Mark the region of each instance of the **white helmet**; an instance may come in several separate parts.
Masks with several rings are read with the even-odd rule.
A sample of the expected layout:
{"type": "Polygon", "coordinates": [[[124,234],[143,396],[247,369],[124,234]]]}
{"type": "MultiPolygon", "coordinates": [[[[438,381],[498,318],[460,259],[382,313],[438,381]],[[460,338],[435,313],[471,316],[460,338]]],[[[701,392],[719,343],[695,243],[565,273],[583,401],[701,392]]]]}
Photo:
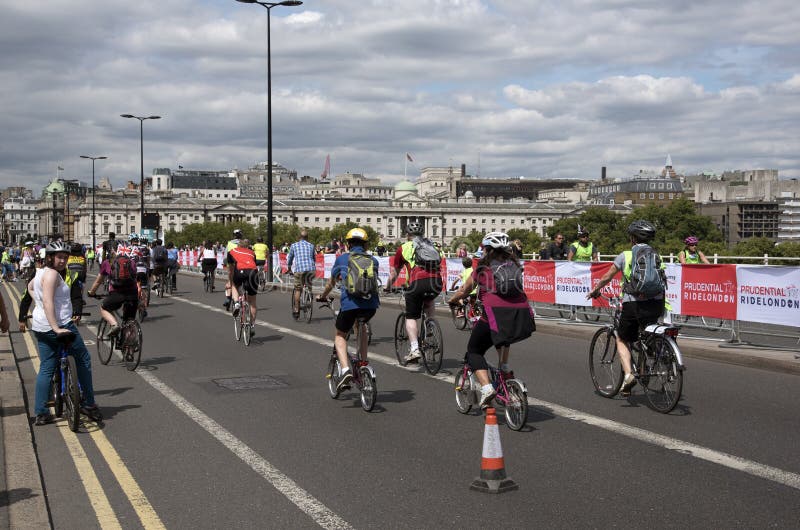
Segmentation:
{"type": "Polygon", "coordinates": [[[483,247],[502,248],[509,248],[509,239],[507,234],[503,232],[490,232],[483,237],[482,243],[483,247]]]}

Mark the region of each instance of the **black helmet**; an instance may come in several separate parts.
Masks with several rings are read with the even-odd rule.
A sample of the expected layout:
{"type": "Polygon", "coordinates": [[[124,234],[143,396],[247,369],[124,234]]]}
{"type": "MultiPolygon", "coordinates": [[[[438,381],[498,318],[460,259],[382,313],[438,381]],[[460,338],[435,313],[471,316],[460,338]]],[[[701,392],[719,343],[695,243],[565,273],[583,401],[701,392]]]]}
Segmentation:
{"type": "Polygon", "coordinates": [[[46,254],[65,253],[69,254],[70,250],[68,246],[60,241],[53,241],[47,245],[45,252],[46,254]]]}
{"type": "Polygon", "coordinates": [[[79,243],[73,243],[71,247],[71,254],[74,256],[82,256],[83,254],[83,246],[79,243]]]}
{"type": "Polygon", "coordinates": [[[636,220],[630,224],[627,230],[628,234],[634,237],[637,241],[642,243],[651,241],[655,237],[656,231],[655,227],[650,223],[644,220],[636,220]]]}
{"type": "Polygon", "coordinates": [[[421,236],[425,232],[422,224],[418,222],[412,222],[407,225],[406,230],[407,234],[412,235],[417,235],[421,236]]]}

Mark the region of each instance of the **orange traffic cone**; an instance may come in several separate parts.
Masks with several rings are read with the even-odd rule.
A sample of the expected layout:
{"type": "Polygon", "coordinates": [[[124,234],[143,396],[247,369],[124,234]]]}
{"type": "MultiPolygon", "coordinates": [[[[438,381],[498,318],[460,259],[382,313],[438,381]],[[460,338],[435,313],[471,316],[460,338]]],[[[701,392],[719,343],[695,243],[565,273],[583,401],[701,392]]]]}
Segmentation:
{"type": "Polygon", "coordinates": [[[503,454],[500,439],[498,426],[494,408],[487,408],[486,413],[485,428],[483,446],[480,477],[474,480],[470,489],[487,493],[500,493],[515,490],[520,487],[514,481],[506,476],[503,454]]]}

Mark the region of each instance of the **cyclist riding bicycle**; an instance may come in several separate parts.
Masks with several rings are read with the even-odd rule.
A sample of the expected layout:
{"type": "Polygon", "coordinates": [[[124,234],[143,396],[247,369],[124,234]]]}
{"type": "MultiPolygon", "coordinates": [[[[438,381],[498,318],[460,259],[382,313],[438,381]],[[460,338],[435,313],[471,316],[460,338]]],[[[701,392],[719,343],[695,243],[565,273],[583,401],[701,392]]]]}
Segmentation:
{"type": "Polygon", "coordinates": [[[179,254],[178,250],[171,241],[166,244],[167,256],[167,274],[171,281],[173,291],[177,289],[177,271],[179,268],[179,261],[178,263],[179,254]]]}
{"type": "Polygon", "coordinates": [[[630,284],[634,258],[641,251],[650,248],[648,244],[655,238],[656,230],[652,224],[644,220],[637,220],[630,224],[627,230],[632,246],[631,250],[620,253],[615,259],[609,270],[600,279],[594,289],[587,295],[587,299],[599,296],[602,288],[620,271],[622,271],[623,285],[622,310],[616,336],[616,341],[621,363],[625,374],[620,392],[623,397],[629,396],[631,388],[636,384],[636,380],[632,373],[631,362],[631,354],[628,344],[636,340],[638,336],[640,328],[650,324],[655,324],[662,315],[665,308],[665,299],[664,292],[648,297],[640,297],[627,292],[626,286],[630,284]]]}
{"type": "Polygon", "coordinates": [[[287,259],[287,268],[291,274],[294,274],[294,287],[292,305],[292,312],[295,319],[299,318],[299,310],[300,296],[303,285],[308,285],[310,288],[316,275],[316,267],[314,245],[308,241],[308,231],[302,230],[299,237],[299,240],[291,245],[289,251],[287,259]],[[292,268],[293,263],[295,266],[293,272],[292,268]]]}
{"type": "Polygon", "coordinates": [[[267,259],[267,251],[268,249],[261,236],[256,237],[256,243],[252,246],[256,259],[256,263],[260,271],[266,263],[267,259]]]}
{"type": "Polygon", "coordinates": [[[211,291],[213,292],[215,288],[214,283],[215,275],[215,271],[217,267],[217,260],[214,248],[210,240],[205,240],[200,250],[201,260],[201,269],[204,275],[209,274],[211,275],[211,291]]]}
{"type": "Polygon", "coordinates": [[[166,274],[167,270],[168,262],[167,248],[163,246],[163,242],[159,239],[155,239],[151,250],[152,266],[152,274],[155,278],[153,285],[154,290],[157,286],[158,280],[162,274],[166,274]]]}
{"type": "Polygon", "coordinates": [[[424,310],[428,316],[433,317],[434,300],[441,292],[444,286],[440,272],[440,266],[441,254],[435,247],[429,239],[423,237],[424,229],[421,223],[412,222],[407,225],[407,241],[397,249],[387,285],[387,289],[393,284],[403,267],[407,266],[411,269],[408,275],[409,287],[405,294],[406,310],[406,331],[409,341],[409,354],[403,359],[407,362],[417,361],[421,356],[418,339],[418,322],[424,310]]]}
{"type": "MultiPolygon", "coordinates": [[[[238,312],[240,308],[238,300],[240,290],[243,290],[250,308],[252,322],[256,321],[257,308],[256,303],[258,289],[257,268],[255,261],[255,254],[249,247],[249,240],[245,239],[238,240],[238,246],[230,250],[227,258],[229,279],[232,294],[235,300],[233,316],[238,316],[238,312]]],[[[254,336],[254,329],[251,327],[250,334],[254,336]]]]}
{"type": "MultiPolygon", "coordinates": [[[[226,245],[226,253],[225,262],[227,265],[230,251],[238,247],[239,242],[243,237],[243,232],[239,229],[235,229],[233,232],[233,239],[229,240],[226,245]]],[[[222,305],[228,310],[232,302],[231,293],[231,285],[230,280],[231,272],[229,269],[228,274],[229,279],[225,285],[225,301],[222,305]]]]}
{"type": "Polygon", "coordinates": [[[681,251],[678,255],[679,262],[683,265],[688,264],[710,264],[710,263],[704,254],[696,248],[699,241],[696,236],[689,236],[684,241],[685,245],[685,249],[681,251]]]}
{"type": "Polygon", "coordinates": [[[599,251],[593,243],[589,241],[589,232],[584,228],[579,226],[577,235],[579,239],[570,246],[567,260],[572,261],[586,262],[595,261],[599,261],[599,251]]]}
{"type": "Polygon", "coordinates": [[[69,347],[69,353],[76,359],[78,380],[82,389],[84,401],[81,405],[81,411],[95,421],[102,419],[102,415],[94,399],[91,365],[91,358],[74,320],[75,309],[71,300],[71,287],[66,284],[67,270],[66,265],[71,250],[63,243],[57,241],[46,246],[44,267],[38,270],[33,280],[29,282],[28,289],[36,303],[33,312],[31,327],[37,340],[41,365],[36,379],[35,402],[35,424],[39,426],[53,422],[55,418],[49,411],[47,404],[52,376],[57,368],[60,345],[58,341],[58,334],[72,333],[74,338],[69,347]]]}
{"type": "Polygon", "coordinates": [[[473,328],[468,342],[465,360],[473,370],[481,387],[480,408],[487,408],[496,394],[490,378],[488,365],[485,359],[485,352],[494,345],[500,358],[499,369],[514,378],[508,363],[510,345],[529,337],[535,329],[532,311],[523,288],[521,265],[510,247],[507,234],[500,232],[490,232],[484,236],[482,243],[484,253],[474,272],[448,302],[453,304],[468,296],[474,287],[479,287],[478,296],[483,305],[482,315],[473,328]]]}
{"type": "MultiPolygon", "coordinates": [[[[349,365],[346,336],[359,318],[369,321],[375,314],[380,303],[375,282],[375,292],[367,297],[357,296],[344,287],[341,289],[341,299],[340,310],[336,319],[334,345],[341,369],[338,390],[344,389],[352,378],[352,369],[349,365]]],[[[351,256],[356,254],[365,255],[368,241],[367,233],[362,228],[353,228],[346,235],[346,243],[349,251],[337,257],[331,271],[331,276],[323,291],[317,298],[317,302],[326,302],[328,295],[339,280],[345,287],[349,283],[347,279],[351,266],[350,260],[351,256]]],[[[370,256],[373,267],[372,271],[377,282],[378,260],[370,256]]],[[[367,362],[366,351],[364,351],[362,361],[367,362]]]]}
{"type": "MultiPolygon", "coordinates": [[[[462,260],[462,265],[464,268],[461,274],[460,278],[456,278],[451,285],[450,290],[455,290],[456,286],[459,282],[462,286],[466,284],[468,279],[472,276],[473,270],[473,259],[465,256],[462,260]]],[[[477,298],[478,290],[477,285],[468,295],[470,302],[474,304],[474,303],[477,298]]],[[[464,309],[464,299],[460,299],[458,316],[462,316],[464,309]]]]}
{"type": "Polygon", "coordinates": [[[91,296],[95,296],[96,291],[107,276],[109,280],[109,293],[104,297],[100,310],[100,315],[110,326],[108,336],[119,334],[119,325],[113,313],[121,307],[123,308],[123,321],[135,318],[139,300],[139,289],[136,279],[137,275],[134,261],[130,254],[130,250],[126,247],[120,247],[118,252],[112,254],[109,259],[105,260],[101,264],[97,278],[87,294],[91,296]]]}

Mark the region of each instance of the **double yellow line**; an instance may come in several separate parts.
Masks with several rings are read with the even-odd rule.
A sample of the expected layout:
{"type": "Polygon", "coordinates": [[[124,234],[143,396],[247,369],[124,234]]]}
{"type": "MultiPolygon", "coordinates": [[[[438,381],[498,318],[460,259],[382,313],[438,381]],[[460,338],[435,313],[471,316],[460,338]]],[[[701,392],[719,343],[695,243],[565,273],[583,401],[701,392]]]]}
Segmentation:
{"type": "MultiPolygon", "coordinates": [[[[116,450],[96,423],[88,421],[85,425],[91,437],[132,506],[144,528],[156,530],[166,528],[116,450]]],[[[95,512],[100,527],[106,529],[122,529],[120,523],[76,434],[69,429],[66,421],[60,420],[57,425],[72,458],[88,498],[95,512]]],[[[38,374],[40,366],[39,351],[29,333],[23,333],[24,338],[34,370],[38,374]]],[[[17,302],[14,306],[18,306],[21,296],[16,286],[4,283],[10,300],[17,302]]],[[[15,321],[14,307],[9,307],[8,312],[12,325],[15,321]]]]}

